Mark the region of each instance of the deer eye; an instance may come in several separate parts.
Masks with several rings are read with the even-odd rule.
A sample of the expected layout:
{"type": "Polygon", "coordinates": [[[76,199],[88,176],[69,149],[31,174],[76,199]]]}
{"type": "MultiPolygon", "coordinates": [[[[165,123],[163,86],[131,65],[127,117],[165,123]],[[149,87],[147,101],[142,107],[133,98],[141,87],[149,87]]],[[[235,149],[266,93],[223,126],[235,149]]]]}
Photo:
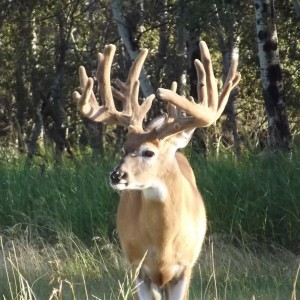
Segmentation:
{"type": "Polygon", "coordinates": [[[155,154],[156,153],[150,150],[145,150],[142,152],[142,156],[145,157],[150,158],[154,156],[155,154]]]}

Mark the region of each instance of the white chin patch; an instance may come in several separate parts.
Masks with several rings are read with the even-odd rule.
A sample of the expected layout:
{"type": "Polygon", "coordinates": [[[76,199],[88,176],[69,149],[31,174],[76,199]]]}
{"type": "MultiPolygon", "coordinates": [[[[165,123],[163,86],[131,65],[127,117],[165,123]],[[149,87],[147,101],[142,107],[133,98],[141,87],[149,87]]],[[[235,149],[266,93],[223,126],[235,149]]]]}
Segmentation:
{"type": "Polygon", "coordinates": [[[112,188],[116,189],[117,190],[143,190],[145,187],[142,185],[133,183],[129,183],[125,180],[121,180],[118,184],[113,184],[111,183],[112,188]]]}
{"type": "Polygon", "coordinates": [[[168,195],[168,192],[166,186],[161,182],[157,182],[155,183],[151,186],[146,187],[145,185],[134,183],[129,183],[125,180],[120,180],[122,181],[117,184],[112,184],[111,182],[111,187],[116,190],[122,191],[123,190],[141,190],[143,194],[145,200],[152,201],[157,201],[164,202],[168,195]]]}
{"type": "Polygon", "coordinates": [[[123,183],[113,184],[112,183],[110,184],[112,188],[118,190],[122,190],[127,189],[127,187],[126,183],[123,183]]]}

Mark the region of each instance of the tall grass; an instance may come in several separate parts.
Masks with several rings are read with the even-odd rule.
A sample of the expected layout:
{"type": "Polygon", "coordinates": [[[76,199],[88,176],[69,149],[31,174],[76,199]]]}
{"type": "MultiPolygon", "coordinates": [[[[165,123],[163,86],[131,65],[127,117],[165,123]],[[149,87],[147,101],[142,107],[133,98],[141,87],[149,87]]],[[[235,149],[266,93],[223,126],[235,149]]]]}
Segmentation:
{"type": "MultiPolygon", "coordinates": [[[[191,159],[199,187],[202,193],[207,209],[210,233],[216,233],[241,238],[252,238],[261,242],[276,243],[294,251],[298,251],[300,242],[300,157],[287,158],[280,156],[267,156],[246,158],[241,161],[236,161],[231,157],[224,157],[220,159],[210,158],[203,160],[193,157],[191,159]]],[[[63,167],[48,166],[44,169],[37,165],[27,169],[23,163],[0,164],[0,227],[12,226],[16,224],[37,224],[42,235],[55,238],[51,231],[56,232],[58,228],[69,230],[86,243],[95,236],[100,235],[110,236],[114,233],[116,208],[118,201],[118,193],[111,189],[108,182],[108,175],[114,164],[112,161],[95,161],[83,158],[79,160],[67,161],[63,167]]]]}
{"type": "Polygon", "coordinates": [[[300,156],[289,158],[282,156],[264,155],[266,156],[244,158],[241,162],[231,157],[224,159],[217,159],[211,158],[207,161],[197,162],[194,166],[198,184],[202,192],[205,202],[208,216],[210,233],[216,233],[240,239],[252,239],[266,244],[275,243],[294,251],[300,252],[300,156]]]}
{"type": "Polygon", "coordinates": [[[67,162],[65,167],[58,167],[54,165],[49,165],[45,170],[38,166],[34,166],[30,168],[25,167],[25,163],[0,165],[0,227],[12,226],[16,224],[23,224],[25,228],[29,224],[35,224],[41,235],[50,238],[54,238],[58,229],[71,231],[78,237],[86,242],[90,241],[94,236],[101,235],[107,235],[114,232],[115,215],[118,198],[118,194],[110,188],[107,180],[111,164],[107,162],[99,162],[83,159],[79,161],[67,162]]]}
{"type": "MultiPolygon", "coordinates": [[[[109,188],[108,175],[114,164],[113,160],[99,161],[84,157],[64,162],[63,166],[37,163],[29,167],[21,160],[2,159],[0,163],[0,234],[1,238],[0,257],[0,298],[9,299],[129,299],[135,290],[134,277],[131,277],[119,249],[115,231],[115,217],[118,200],[118,193],[109,188]]],[[[298,276],[299,272],[300,230],[300,155],[291,158],[264,155],[257,157],[248,157],[238,161],[231,157],[207,158],[190,157],[196,177],[206,205],[209,225],[207,240],[198,264],[195,269],[191,290],[191,299],[287,299],[296,300],[300,293],[298,276]]]]}
{"type": "MultiPolygon", "coordinates": [[[[104,239],[96,240],[88,247],[70,233],[66,235],[57,246],[44,243],[37,237],[31,236],[31,238],[8,240],[8,234],[0,242],[0,298],[5,299],[17,299],[23,300],[36,299],[40,300],[63,299],[110,299],[114,300],[132,299],[132,295],[136,292],[135,274],[130,274],[117,246],[104,239]]],[[[190,300],[242,300],[246,299],[281,300],[285,299],[296,300],[300,293],[299,271],[300,263],[296,256],[290,252],[280,248],[274,248],[272,253],[260,248],[257,253],[246,247],[239,247],[225,243],[217,237],[211,237],[206,240],[199,262],[195,265],[190,291],[190,300]]]]}

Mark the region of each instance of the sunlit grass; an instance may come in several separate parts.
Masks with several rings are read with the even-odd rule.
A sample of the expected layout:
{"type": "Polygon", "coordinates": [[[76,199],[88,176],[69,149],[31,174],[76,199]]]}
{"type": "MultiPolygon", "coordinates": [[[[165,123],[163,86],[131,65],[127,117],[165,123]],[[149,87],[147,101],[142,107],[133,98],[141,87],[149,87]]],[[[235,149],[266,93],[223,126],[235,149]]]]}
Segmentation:
{"type": "MultiPolygon", "coordinates": [[[[116,244],[100,238],[95,239],[93,246],[87,247],[71,235],[65,236],[62,244],[52,245],[46,244],[38,238],[28,239],[29,238],[12,240],[7,237],[1,237],[0,267],[3,271],[0,276],[0,294],[3,299],[130,299],[136,290],[135,279],[136,274],[130,274],[125,261],[116,244]]],[[[287,299],[296,300],[300,292],[298,277],[300,262],[296,255],[286,250],[274,247],[272,252],[263,250],[258,246],[256,251],[251,250],[244,245],[236,246],[226,243],[218,236],[208,238],[205,244],[200,258],[194,269],[192,282],[190,290],[190,299],[262,299],[266,300],[270,299],[287,299]]]]}

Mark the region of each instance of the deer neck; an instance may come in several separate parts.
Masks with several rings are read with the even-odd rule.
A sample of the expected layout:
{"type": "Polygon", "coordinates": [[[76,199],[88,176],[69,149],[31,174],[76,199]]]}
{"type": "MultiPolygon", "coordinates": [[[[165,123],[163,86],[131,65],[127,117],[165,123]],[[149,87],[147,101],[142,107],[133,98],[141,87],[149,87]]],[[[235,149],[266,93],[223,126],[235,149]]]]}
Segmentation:
{"type": "Polygon", "coordinates": [[[176,160],[173,160],[170,166],[166,168],[159,178],[148,188],[142,190],[142,200],[147,203],[163,203],[168,204],[167,202],[172,201],[169,199],[173,199],[176,193],[176,189],[182,184],[183,177],[177,164],[176,160]]]}
{"type": "Polygon", "coordinates": [[[170,239],[171,236],[178,231],[173,229],[181,224],[181,215],[185,208],[185,198],[183,194],[184,187],[183,185],[187,184],[186,180],[179,171],[174,174],[167,174],[152,186],[141,191],[141,208],[139,216],[140,222],[143,231],[152,241],[158,248],[164,248],[170,239]]]}
{"type": "Polygon", "coordinates": [[[165,183],[166,182],[160,181],[159,180],[156,182],[151,186],[143,190],[142,191],[142,199],[145,201],[150,202],[148,201],[155,202],[159,202],[164,203],[168,197],[169,193],[168,189],[165,183]]]}

